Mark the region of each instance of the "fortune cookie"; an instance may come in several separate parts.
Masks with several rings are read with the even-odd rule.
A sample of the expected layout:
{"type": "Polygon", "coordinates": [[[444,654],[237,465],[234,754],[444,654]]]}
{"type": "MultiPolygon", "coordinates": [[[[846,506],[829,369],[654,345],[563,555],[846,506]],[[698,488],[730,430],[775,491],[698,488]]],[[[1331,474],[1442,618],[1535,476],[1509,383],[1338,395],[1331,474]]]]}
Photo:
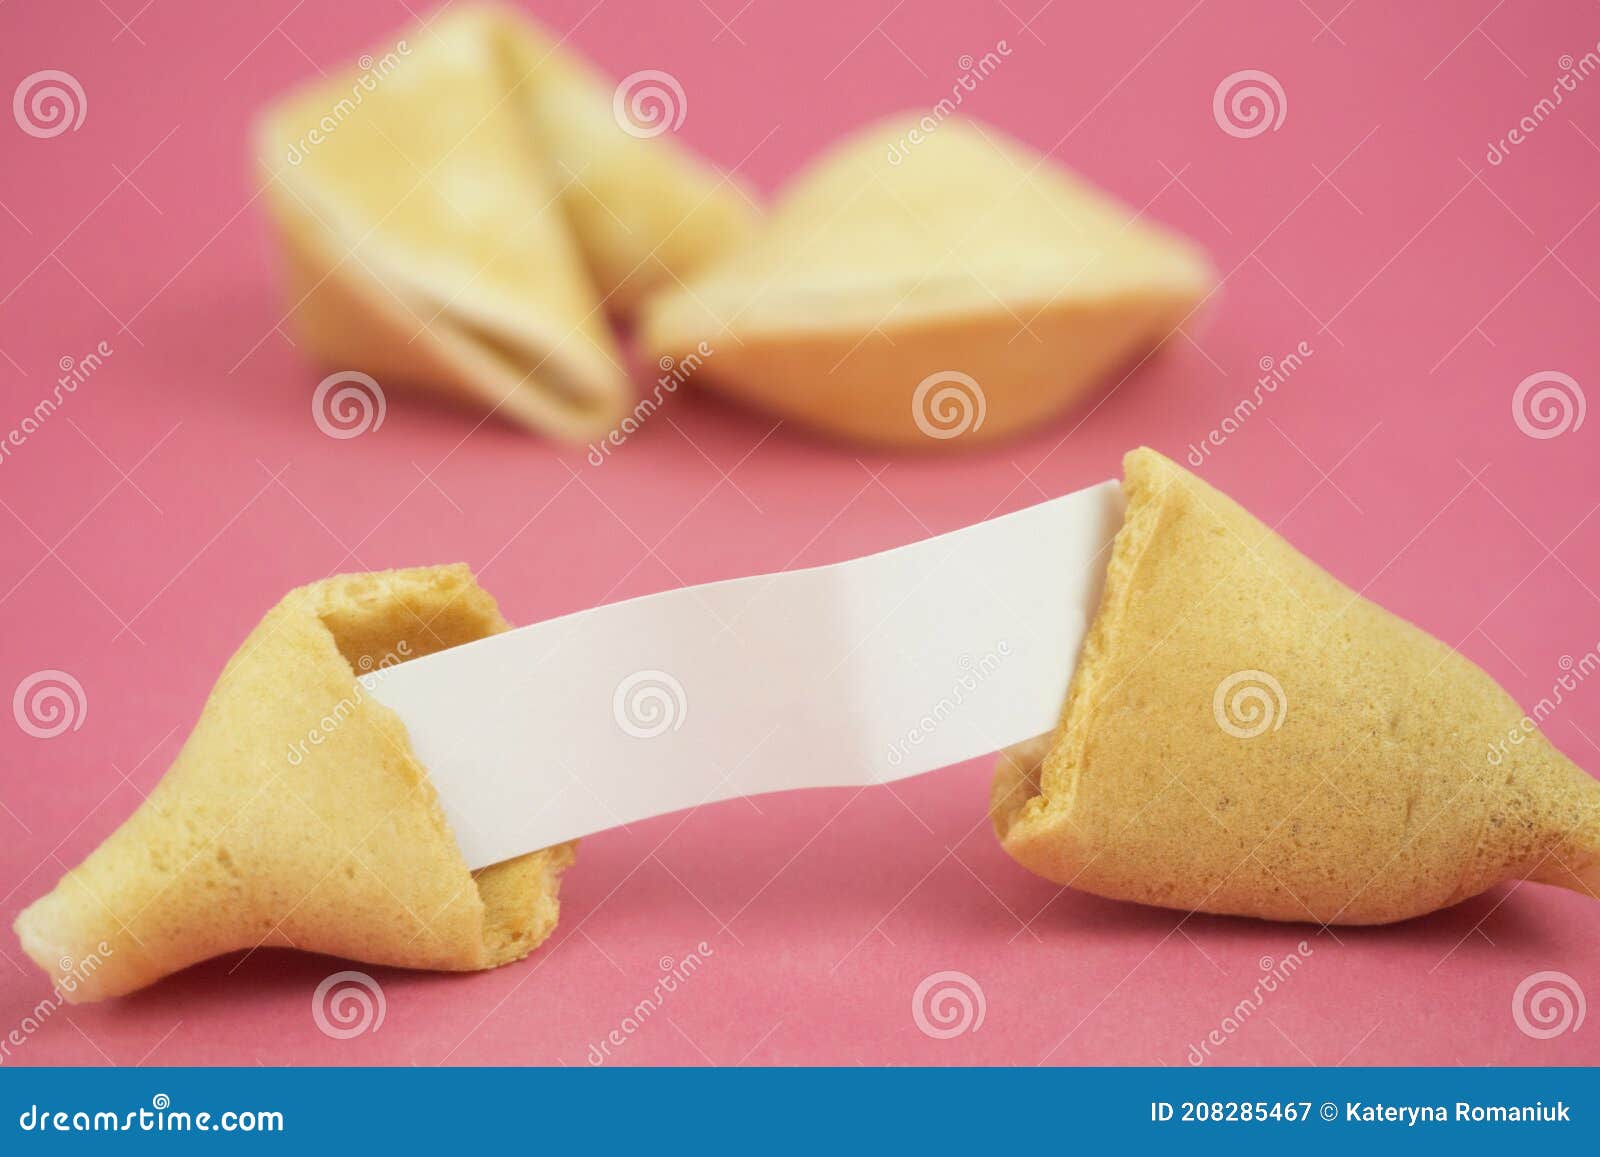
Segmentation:
{"type": "Polygon", "coordinates": [[[637,136],[634,124],[613,114],[610,87],[507,10],[483,7],[447,12],[361,62],[361,70],[299,90],[267,109],[257,129],[257,152],[268,178],[266,203],[281,235],[290,283],[291,321],[300,341],[321,361],[493,409],[536,431],[580,441],[612,429],[630,403],[631,392],[607,318],[607,306],[621,315],[647,286],[686,272],[747,232],[755,213],[737,189],[668,140],[637,136]]]}
{"type": "Polygon", "coordinates": [[[914,122],[897,120],[869,128],[840,144],[793,182],[750,243],[646,302],[641,341],[652,358],[702,355],[696,381],[827,434],[888,446],[968,445],[1017,433],[1059,412],[1173,334],[1212,290],[1216,277],[1202,251],[991,128],[953,118],[928,134],[914,122]]]}
{"type": "Polygon", "coordinates": [[[548,936],[557,922],[559,876],[573,860],[574,844],[562,844],[470,873],[399,717],[367,693],[390,665],[505,630],[509,626],[464,565],[335,577],[293,591],[260,622],[225,668],[177,759],[129,820],[14,922],[24,950],[74,1002],[125,994],[193,963],[234,950],[284,945],[372,963],[441,970],[482,970],[524,957],[548,936]],[[93,971],[75,968],[93,958],[93,971]]]}
{"type": "Polygon", "coordinates": [[[994,781],[990,815],[1003,846],[1023,866],[1055,882],[1109,897],[1186,910],[1328,924],[1378,924],[1450,906],[1505,880],[1530,879],[1600,896],[1600,784],[1563,757],[1486,673],[1442,643],[1344,587],[1232,501],[1159,454],[1142,448],[1125,458],[1126,520],[1114,543],[1101,602],[1085,642],[1056,732],[1003,754],[994,781]]]}

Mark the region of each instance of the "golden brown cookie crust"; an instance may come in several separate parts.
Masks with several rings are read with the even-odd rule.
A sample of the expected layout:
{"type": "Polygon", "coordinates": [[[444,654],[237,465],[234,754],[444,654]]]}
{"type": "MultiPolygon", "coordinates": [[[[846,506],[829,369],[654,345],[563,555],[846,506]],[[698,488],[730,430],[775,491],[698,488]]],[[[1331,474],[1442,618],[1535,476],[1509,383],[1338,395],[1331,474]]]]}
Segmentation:
{"type": "Polygon", "coordinates": [[[1085,642],[1057,731],[1001,756],[990,811],[1002,844],[1022,865],[1054,881],[1106,896],[1187,910],[1328,923],[1367,924],[1400,920],[1458,902],[1506,879],[1534,878],[1592,893],[1600,883],[1600,787],[1536,732],[1498,752],[1495,742],[1523,720],[1522,710],[1483,671],[1445,645],[1346,588],[1224,495],[1155,452],[1141,448],[1125,458],[1126,523],[1115,541],[1100,609],[1085,642]]]}
{"type": "Polygon", "coordinates": [[[465,565],[338,576],[294,590],[267,614],[228,663],[176,761],[132,817],[15,922],[23,948],[77,1002],[130,992],[199,960],[257,946],[290,946],[371,963],[431,969],[479,970],[519,959],[541,944],[556,925],[560,874],[572,861],[574,844],[565,844],[470,873],[399,717],[369,694],[360,677],[380,680],[387,666],[491,635],[510,626],[465,565]],[[87,978],[73,975],[92,956],[97,963],[87,978]]]}

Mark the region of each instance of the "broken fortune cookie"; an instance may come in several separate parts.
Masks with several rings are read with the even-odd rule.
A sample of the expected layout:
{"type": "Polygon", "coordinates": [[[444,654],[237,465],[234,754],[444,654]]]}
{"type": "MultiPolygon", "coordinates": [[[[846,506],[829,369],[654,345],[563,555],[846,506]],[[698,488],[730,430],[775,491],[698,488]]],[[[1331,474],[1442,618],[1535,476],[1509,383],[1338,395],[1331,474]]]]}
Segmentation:
{"type": "Polygon", "coordinates": [[[696,380],[734,398],[827,434],[887,446],[962,446],[1016,434],[1058,413],[1181,329],[1217,282],[1203,251],[991,127],[953,118],[925,134],[915,121],[896,119],[867,128],[826,153],[788,187],[750,242],[645,302],[641,341],[650,357],[682,360],[706,345],[716,352],[696,369],[696,380]]]}
{"type": "MultiPolygon", "coordinates": [[[[1001,759],[991,815],[1006,851],[1042,876],[1116,898],[1202,911],[1329,923],[1380,923],[1432,911],[1508,879],[1536,879],[1592,895],[1600,888],[1600,786],[1555,751],[1486,674],[1431,637],[1350,592],[1227,498],[1150,450],[1126,458],[1125,511],[1057,732],[1001,759]]],[[[228,665],[177,760],[133,817],[16,922],[25,951],[59,982],[90,953],[104,959],[87,979],[65,986],[74,1000],[125,993],[208,956],[260,945],[290,945],[378,963],[440,969],[488,968],[531,952],[555,926],[558,878],[573,856],[570,842],[470,873],[401,717],[372,695],[390,665],[493,635],[507,625],[463,566],[335,577],[294,591],[270,612],[228,665]]],[[[1036,567],[1039,553],[997,551],[993,566],[1036,567]]]]}
{"type": "Polygon", "coordinates": [[[1377,924],[1420,915],[1471,897],[1504,880],[1530,879],[1600,896],[1600,784],[1563,757],[1487,674],[1443,643],[1347,589],[1228,498],[1152,450],[1137,450],[1124,461],[1127,515],[1113,547],[1099,611],[1088,632],[1056,733],[1007,751],[995,771],[991,815],[1004,849],[1024,866],[1052,881],[1108,897],[1186,910],[1328,924],[1377,924]]]}
{"type": "Polygon", "coordinates": [[[378,679],[387,665],[495,634],[510,626],[464,565],[337,577],[294,590],[266,615],[227,665],[175,762],[131,817],[14,922],[24,950],[74,1003],[125,994],[203,959],[257,946],[289,946],[372,963],[441,970],[481,970],[522,958],[542,943],[557,922],[559,877],[575,855],[570,843],[469,872],[399,717],[368,694],[358,672],[378,679]],[[75,962],[93,957],[97,968],[74,975],[75,962]]]}

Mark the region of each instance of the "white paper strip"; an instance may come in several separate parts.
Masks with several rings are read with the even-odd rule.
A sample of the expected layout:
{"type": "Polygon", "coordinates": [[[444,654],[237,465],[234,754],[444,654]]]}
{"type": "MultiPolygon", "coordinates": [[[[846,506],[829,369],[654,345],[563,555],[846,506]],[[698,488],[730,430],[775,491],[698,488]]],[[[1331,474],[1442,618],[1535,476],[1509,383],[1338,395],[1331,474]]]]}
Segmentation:
{"type": "Polygon", "coordinates": [[[399,713],[436,788],[469,866],[476,868],[603,829],[713,801],[803,787],[867,785],[888,782],[977,757],[1053,728],[1088,624],[1095,612],[1112,539],[1123,518],[1119,484],[1108,482],[1007,516],[898,549],[830,566],[689,587],[572,614],[394,666],[371,680],[369,693],[399,713]]]}

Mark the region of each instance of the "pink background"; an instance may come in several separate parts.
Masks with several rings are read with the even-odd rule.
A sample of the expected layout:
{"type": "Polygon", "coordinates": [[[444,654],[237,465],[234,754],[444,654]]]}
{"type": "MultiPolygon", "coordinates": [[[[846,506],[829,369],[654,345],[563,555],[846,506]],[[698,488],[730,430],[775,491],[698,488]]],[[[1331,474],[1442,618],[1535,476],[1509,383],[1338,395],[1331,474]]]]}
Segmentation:
{"type": "MultiPolygon", "coordinates": [[[[9,921],[113,828],[164,770],[227,654],[285,589],[331,572],[466,559],[520,622],[677,585],[836,560],[967,524],[1115,474],[1122,451],[1144,441],[1180,458],[1252,388],[1259,362],[1309,342],[1314,356],[1201,470],[1349,583],[1462,649],[1529,704],[1600,640],[1600,415],[1554,439],[1526,437],[1512,419],[1511,393],[1530,373],[1562,370],[1595,394],[1600,350],[1600,78],[1587,80],[1499,167],[1485,153],[1600,36],[1594,4],[1236,4],[902,3],[540,3],[541,18],[614,74],[666,68],[689,96],[683,138],[768,191],[842,132],[890,110],[927,110],[959,76],[958,58],[1008,42],[1012,54],[966,106],[1205,243],[1227,278],[1200,334],[1030,439],[967,457],[883,457],[834,447],[702,395],[684,393],[602,467],[493,421],[392,395],[382,430],[345,442],[319,434],[308,401],[320,376],[278,328],[284,309],[245,142],[246,122],[269,96],[399,34],[410,17],[399,0],[224,6],[189,0],[75,0],[0,7],[0,97],[40,68],[71,71],[89,99],[81,129],[41,141],[0,115],[0,427],[10,428],[52,389],[58,362],[110,343],[106,365],[0,468],[0,692],[43,667],[71,671],[88,695],[82,728],[46,741],[0,726],[0,920],[9,921]],[[1280,130],[1236,140],[1212,120],[1212,93],[1225,74],[1267,69],[1288,95],[1280,130]]],[[[375,969],[388,1003],[380,1030],[337,1042],[312,1023],[311,990],[341,962],[276,950],[211,962],[128,1000],[58,1012],[8,1063],[582,1063],[655,983],[659,962],[707,941],[715,955],[615,1055],[615,1063],[1186,1063],[1187,1051],[1253,988],[1259,965],[1309,938],[1315,954],[1215,1056],[1218,1063],[1571,1063],[1600,1057],[1600,1011],[1581,1030],[1537,1041],[1515,1027],[1511,995],[1530,972],[1559,969],[1600,999],[1600,907],[1544,886],[1509,887],[1401,928],[1331,931],[1168,913],[1060,891],[1004,858],[984,820],[988,759],[886,790],[822,792],[709,807],[586,840],[563,888],[564,918],[551,943],[526,963],[461,978],[375,969]],[[923,977],[950,968],[973,976],[987,1003],[982,1028],[945,1041],[918,1031],[910,1000],[923,977]]],[[[1579,764],[1600,769],[1600,685],[1582,685],[1545,728],[1579,764]]],[[[0,940],[0,1035],[48,992],[7,932],[0,940]]]]}

